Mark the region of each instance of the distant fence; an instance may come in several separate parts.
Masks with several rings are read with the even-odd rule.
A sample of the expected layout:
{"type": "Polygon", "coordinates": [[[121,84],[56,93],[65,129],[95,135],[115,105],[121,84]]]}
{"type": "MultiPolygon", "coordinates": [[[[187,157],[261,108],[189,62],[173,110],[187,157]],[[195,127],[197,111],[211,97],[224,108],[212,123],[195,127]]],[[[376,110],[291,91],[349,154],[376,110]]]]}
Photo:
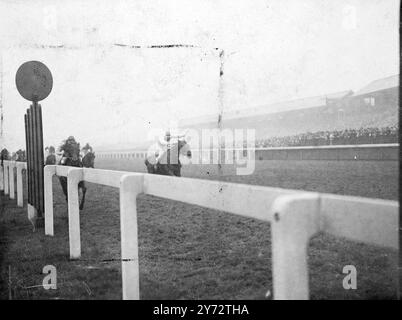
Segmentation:
{"type": "Polygon", "coordinates": [[[377,144],[355,145],[344,145],[320,146],[298,147],[291,147],[269,148],[256,149],[255,159],[258,160],[365,160],[378,161],[399,160],[399,144],[377,144]]]}
{"type": "MultiPolygon", "coordinates": [[[[285,147],[255,148],[255,159],[258,160],[356,160],[379,161],[399,160],[399,143],[377,144],[355,145],[339,145],[317,146],[295,147],[285,147]]],[[[141,150],[136,151],[105,151],[97,152],[97,156],[101,159],[123,159],[127,160],[136,159],[141,159],[145,160],[147,151],[141,150]]],[[[232,151],[234,157],[234,152],[240,152],[247,156],[247,149],[221,149],[223,158],[232,151]]],[[[204,150],[203,152],[211,153],[216,150],[204,150]]],[[[200,157],[199,163],[203,163],[200,157]]]]}
{"type": "Polygon", "coordinates": [[[106,159],[143,159],[145,160],[147,153],[147,151],[140,150],[138,151],[104,151],[96,152],[96,156],[97,158],[106,159]]]}
{"type": "MultiPolygon", "coordinates": [[[[138,233],[136,199],[138,195],[142,193],[222,211],[272,223],[272,271],[274,299],[309,299],[309,279],[307,257],[307,249],[311,238],[320,231],[352,240],[398,249],[398,225],[399,203],[394,201],[335,195],[284,189],[188,178],[181,178],[128,172],[49,165],[45,167],[45,235],[54,236],[53,217],[53,198],[52,175],[67,176],[68,186],[68,211],[70,258],[77,259],[81,257],[81,249],[78,192],[78,182],[85,181],[120,188],[120,222],[121,244],[122,282],[123,299],[140,299],[138,248],[138,233]]],[[[5,186],[10,180],[2,179],[5,186]]]]}

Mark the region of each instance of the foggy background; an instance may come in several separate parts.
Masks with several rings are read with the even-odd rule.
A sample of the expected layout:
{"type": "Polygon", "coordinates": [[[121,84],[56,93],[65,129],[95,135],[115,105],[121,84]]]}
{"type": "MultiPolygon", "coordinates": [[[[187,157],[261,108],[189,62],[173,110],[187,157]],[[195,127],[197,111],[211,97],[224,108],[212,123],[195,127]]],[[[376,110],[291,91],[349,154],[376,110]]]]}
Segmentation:
{"type": "Polygon", "coordinates": [[[149,128],[166,127],[170,121],[219,112],[219,91],[221,86],[224,110],[248,108],[283,101],[351,89],[356,90],[376,79],[399,73],[399,1],[386,0],[374,1],[269,0],[141,1],[88,1],[78,0],[66,2],[44,1],[0,1],[0,69],[3,75],[3,89],[1,93],[3,108],[3,134],[1,144],[11,151],[26,147],[23,116],[30,103],[21,97],[15,88],[15,72],[24,61],[38,60],[46,64],[53,74],[53,92],[41,103],[43,110],[44,144],[58,146],[68,135],[74,135],[82,145],[89,142],[96,150],[130,148],[145,142],[149,128]],[[218,55],[224,49],[224,74],[220,83],[219,74],[221,62],[218,55]],[[184,45],[183,47],[165,48],[150,48],[150,46],[184,45]]]}

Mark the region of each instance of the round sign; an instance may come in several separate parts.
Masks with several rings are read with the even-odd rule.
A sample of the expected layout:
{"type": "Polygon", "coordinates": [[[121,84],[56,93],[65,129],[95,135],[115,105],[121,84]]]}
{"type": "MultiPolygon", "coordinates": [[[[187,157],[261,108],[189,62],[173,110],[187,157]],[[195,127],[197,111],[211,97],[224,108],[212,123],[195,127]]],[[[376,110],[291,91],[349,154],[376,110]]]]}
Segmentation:
{"type": "Polygon", "coordinates": [[[22,64],[19,68],[16,74],[16,85],[18,90],[22,97],[30,101],[37,102],[42,100],[46,98],[50,93],[52,89],[53,84],[53,80],[52,75],[50,71],[47,66],[42,63],[38,61],[30,61],[22,64]]]}

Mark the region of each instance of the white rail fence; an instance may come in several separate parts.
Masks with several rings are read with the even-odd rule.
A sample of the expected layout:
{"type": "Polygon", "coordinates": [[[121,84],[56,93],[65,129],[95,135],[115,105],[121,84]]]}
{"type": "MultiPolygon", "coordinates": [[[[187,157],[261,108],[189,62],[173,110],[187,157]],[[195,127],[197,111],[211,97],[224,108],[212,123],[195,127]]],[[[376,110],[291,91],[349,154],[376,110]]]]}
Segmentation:
{"type": "MultiPolygon", "coordinates": [[[[272,223],[272,266],[274,299],[309,299],[309,279],[307,257],[307,251],[310,239],[317,233],[322,232],[356,241],[398,249],[398,225],[399,203],[395,201],[363,198],[240,184],[197,179],[171,177],[119,171],[104,170],[51,165],[45,167],[45,235],[54,236],[52,175],[67,176],[68,186],[68,214],[70,259],[77,259],[81,257],[80,222],[78,196],[78,182],[83,181],[120,188],[121,263],[122,267],[122,285],[123,299],[140,299],[138,251],[138,234],[136,200],[137,196],[142,193],[201,206],[272,223]]],[[[9,168],[13,164],[6,164],[4,168],[4,191],[8,182],[11,181],[9,168]]]]}
{"type": "Polygon", "coordinates": [[[14,172],[15,172],[14,168],[16,168],[17,186],[16,185],[17,197],[17,204],[19,207],[23,207],[23,197],[24,199],[23,190],[24,190],[23,185],[23,169],[27,170],[26,162],[20,162],[4,160],[3,162],[3,166],[0,171],[0,190],[5,192],[3,193],[9,196],[10,199],[15,199],[15,182],[14,184],[15,177],[14,172]]]}
{"type": "Polygon", "coordinates": [[[173,177],[105,170],[51,166],[45,166],[45,233],[53,236],[53,206],[51,180],[52,175],[66,176],[68,181],[70,254],[71,259],[80,258],[81,253],[78,200],[78,182],[85,181],[120,188],[120,209],[122,258],[123,299],[139,299],[138,235],[136,204],[137,195],[142,193],[223,211],[268,222],[272,224],[272,250],[274,299],[309,299],[307,252],[309,239],[319,232],[324,232],[354,240],[398,249],[398,218],[399,204],[395,201],[360,198],[247,185],[205,180],[173,177]]]}

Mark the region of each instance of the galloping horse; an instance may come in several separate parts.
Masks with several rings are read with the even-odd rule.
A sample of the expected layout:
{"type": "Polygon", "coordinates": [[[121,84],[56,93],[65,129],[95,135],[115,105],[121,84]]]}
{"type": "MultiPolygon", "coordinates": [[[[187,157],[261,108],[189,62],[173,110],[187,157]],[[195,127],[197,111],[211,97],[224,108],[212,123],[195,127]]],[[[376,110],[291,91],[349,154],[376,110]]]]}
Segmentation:
{"type": "MultiPolygon", "coordinates": [[[[79,157],[79,155],[67,156],[64,154],[59,163],[59,165],[69,166],[76,167],[83,167],[82,161],[79,157]]],[[[86,191],[86,187],[84,181],[80,181],[78,185],[78,189],[79,193],[82,192],[82,195],[79,200],[79,209],[82,210],[84,206],[86,191]]],[[[60,176],[59,179],[61,185],[67,202],[68,202],[67,181],[67,177],[60,176]]]]}
{"type": "Polygon", "coordinates": [[[185,141],[183,137],[177,137],[178,139],[172,143],[170,139],[170,135],[167,131],[165,140],[168,142],[164,144],[159,144],[159,147],[149,152],[147,157],[145,161],[147,168],[148,173],[155,174],[175,176],[180,177],[181,175],[181,169],[182,165],[180,161],[180,155],[184,156],[190,159],[191,157],[191,152],[189,144],[185,141]]]}
{"type": "MultiPolygon", "coordinates": [[[[83,159],[81,160],[79,152],[80,152],[79,144],[76,143],[73,137],[69,137],[62,148],[63,155],[59,163],[60,165],[78,167],[94,167],[94,154],[91,152],[86,153],[83,159]],[[64,147],[69,143],[71,145],[68,147],[64,147]]],[[[78,185],[79,199],[79,209],[82,210],[84,206],[85,201],[85,197],[87,189],[84,181],[80,181],[78,185]]],[[[60,182],[67,202],[68,202],[67,179],[66,177],[59,177],[60,182]]]]}
{"type": "Polygon", "coordinates": [[[88,149],[83,148],[84,154],[84,158],[83,156],[82,161],[83,167],[90,168],[94,168],[94,164],[95,156],[94,152],[92,152],[92,148],[88,148],[88,149]]]}

